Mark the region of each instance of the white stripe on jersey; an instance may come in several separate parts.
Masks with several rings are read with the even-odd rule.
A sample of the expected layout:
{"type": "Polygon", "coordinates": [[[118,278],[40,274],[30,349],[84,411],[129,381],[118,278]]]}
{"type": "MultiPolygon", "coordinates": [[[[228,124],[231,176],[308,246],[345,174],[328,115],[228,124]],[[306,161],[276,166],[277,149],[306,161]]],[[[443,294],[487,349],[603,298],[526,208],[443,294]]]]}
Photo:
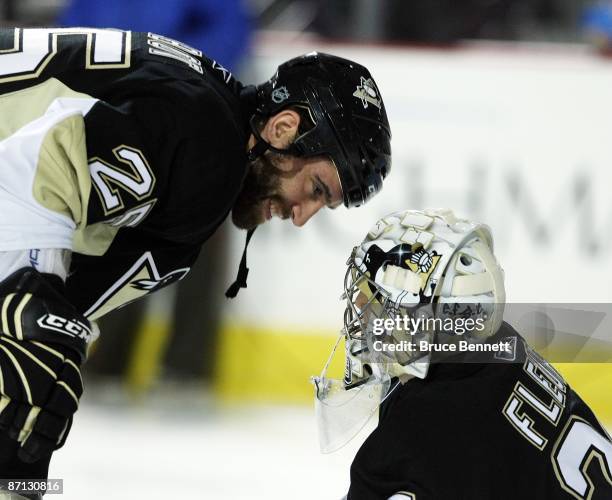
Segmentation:
{"type": "Polygon", "coordinates": [[[57,248],[72,249],[72,239],[76,226],[75,222],[65,215],[47,209],[34,198],[33,187],[38,165],[41,146],[48,133],[61,122],[73,116],[85,116],[98,100],[90,98],[56,98],[51,102],[44,115],[28,123],[0,142],[0,236],[0,251],[21,250],[36,248],[57,248]]]}
{"type": "Polygon", "coordinates": [[[63,249],[30,249],[28,250],[20,250],[5,252],[0,251],[0,282],[19,269],[26,267],[32,267],[42,273],[56,274],[65,282],[68,272],[71,255],[70,251],[63,249]]]}

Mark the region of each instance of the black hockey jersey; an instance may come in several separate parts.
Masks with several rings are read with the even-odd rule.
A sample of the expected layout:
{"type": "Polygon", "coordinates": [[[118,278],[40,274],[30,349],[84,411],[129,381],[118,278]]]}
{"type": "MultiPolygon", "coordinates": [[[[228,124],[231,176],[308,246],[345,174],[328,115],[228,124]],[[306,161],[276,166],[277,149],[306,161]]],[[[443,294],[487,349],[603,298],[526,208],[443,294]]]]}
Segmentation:
{"type": "Polygon", "coordinates": [[[0,174],[0,185],[6,186],[11,200],[20,199],[18,211],[5,200],[4,220],[0,216],[1,250],[28,248],[70,248],[74,252],[67,286],[70,299],[88,317],[95,319],[111,310],[185,276],[204,243],[228,215],[239,192],[245,172],[249,117],[253,110],[247,91],[223,66],[205,57],[200,51],[176,41],[150,33],[77,28],[73,29],[0,29],[0,146],[0,162],[12,166],[0,174]],[[20,176],[20,184],[7,177],[20,176]]]}
{"type": "Polygon", "coordinates": [[[512,355],[487,353],[495,363],[441,363],[432,365],[426,380],[414,379],[397,389],[381,407],[379,425],[359,449],[351,468],[351,484],[347,500],[392,500],[571,499],[612,499],[612,442],[589,408],[553,368],[528,346],[509,325],[505,324],[491,341],[510,341],[513,349],[512,355]]]}

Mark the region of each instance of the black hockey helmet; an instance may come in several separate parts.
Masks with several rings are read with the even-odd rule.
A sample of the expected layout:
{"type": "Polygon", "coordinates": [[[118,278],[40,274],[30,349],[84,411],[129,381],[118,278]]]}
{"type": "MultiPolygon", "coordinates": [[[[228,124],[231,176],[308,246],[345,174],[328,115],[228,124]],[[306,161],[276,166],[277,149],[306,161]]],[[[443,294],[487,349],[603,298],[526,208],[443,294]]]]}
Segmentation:
{"type": "Polygon", "coordinates": [[[269,145],[260,136],[254,124],[255,115],[251,121],[251,128],[258,142],[249,152],[250,159],[257,158],[268,149],[297,156],[327,155],[332,159],[337,168],[342,188],[344,205],[348,207],[358,206],[364,203],[382,188],[383,180],[391,171],[391,132],[382,98],[370,73],[365,67],[352,61],[324,53],[314,52],[291,59],[279,66],[277,72],[269,81],[257,86],[257,102],[256,113],[265,117],[273,115],[290,106],[307,106],[315,126],[296,138],[295,142],[286,150],[280,150],[269,145]]]}

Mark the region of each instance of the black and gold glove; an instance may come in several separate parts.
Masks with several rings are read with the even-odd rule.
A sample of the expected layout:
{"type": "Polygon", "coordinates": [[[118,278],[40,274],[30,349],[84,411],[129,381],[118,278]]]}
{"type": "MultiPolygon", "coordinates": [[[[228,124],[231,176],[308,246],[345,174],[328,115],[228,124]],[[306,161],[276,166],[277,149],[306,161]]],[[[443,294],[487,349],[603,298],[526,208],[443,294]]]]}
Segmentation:
{"type": "Polygon", "coordinates": [[[83,391],[80,367],[85,359],[87,343],[92,337],[91,324],[59,293],[64,284],[54,276],[41,274],[30,268],[24,268],[12,275],[0,284],[0,431],[21,443],[17,456],[25,462],[33,462],[49,455],[64,443],[83,391]]]}

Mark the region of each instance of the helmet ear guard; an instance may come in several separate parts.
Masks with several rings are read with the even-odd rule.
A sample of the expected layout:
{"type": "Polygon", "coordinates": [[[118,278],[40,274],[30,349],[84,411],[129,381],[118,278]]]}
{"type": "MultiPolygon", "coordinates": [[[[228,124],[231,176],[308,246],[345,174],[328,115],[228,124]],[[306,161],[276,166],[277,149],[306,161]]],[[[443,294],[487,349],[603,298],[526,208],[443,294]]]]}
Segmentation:
{"type": "MultiPolygon", "coordinates": [[[[476,297],[491,295],[494,299],[491,317],[487,319],[488,326],[486,330],[480,333],[480,337],[487,337],[496,333],[502,323],[505,300],[504,275],[503,269],[498,264],[492,252],[491,247],[478,238],[469,244],[469,248],[475,255],[477,262],[481,264],[482,270],[477,273],[466,274],[465,265],[462,265],[461,258],[466,255],[465,250],[458,252],[453,263],[458,273],[453,275],[451,279],[444,279],[445,290],[451,289],[445,297],[448,301],[456,302],[465,297],[472,300],[476,297]]],[[[438,301],[445,302],[444,298],[438,301]]]]}

